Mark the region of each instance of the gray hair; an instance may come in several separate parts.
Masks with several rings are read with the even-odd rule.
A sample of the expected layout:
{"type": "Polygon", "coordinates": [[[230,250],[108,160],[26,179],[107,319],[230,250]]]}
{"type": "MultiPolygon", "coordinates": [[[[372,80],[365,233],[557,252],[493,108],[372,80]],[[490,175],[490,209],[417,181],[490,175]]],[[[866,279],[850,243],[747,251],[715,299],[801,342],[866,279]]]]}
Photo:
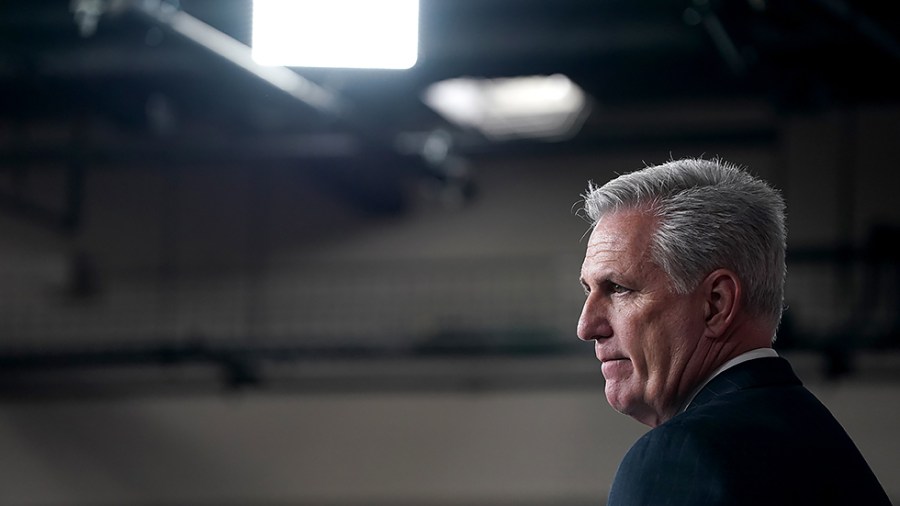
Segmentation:
{"type": "Polygon", "coordinates": [[[786,234],[784,201],[779,192],[744,170],[721,160],[681,159],[622,175],[599,187],[590,182],[584,197],[584,212],[594,226],[603,215],[623,209],[642,210],[659,219],[651,244],[651,257],[668,275],[676,293],[687,293],[694,289],[706,275],[718,268],[731,269],[739,278],[745,287],[744,302],[751,313],[772,319],[775,326],[780,321],[783,309],[784,295],[786,234]]]}

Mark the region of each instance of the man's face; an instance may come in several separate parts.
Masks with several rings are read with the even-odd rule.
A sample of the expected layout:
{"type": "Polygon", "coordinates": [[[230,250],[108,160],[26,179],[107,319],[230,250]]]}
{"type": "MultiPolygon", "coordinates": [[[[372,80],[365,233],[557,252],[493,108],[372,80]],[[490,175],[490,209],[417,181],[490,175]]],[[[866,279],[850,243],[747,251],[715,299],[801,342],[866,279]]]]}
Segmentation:
{"type": "Polygon", "coordinates": [[[603,217],[591,233],[580,278],[588,295],[578,323],[578,337],[583,340],[594,340],[597,358],[602,362],[602,372],[606,381],[605,394],[612,408],[654,427],[675,415],[699,380],[694,362],[703,360],[701,346],[704,324],[705,301],[698,291],[683,295],[676,294],[671,288],[667,274],[651,260],[650,241],[656,219],[634,210],[623,210],[603,217]]]}

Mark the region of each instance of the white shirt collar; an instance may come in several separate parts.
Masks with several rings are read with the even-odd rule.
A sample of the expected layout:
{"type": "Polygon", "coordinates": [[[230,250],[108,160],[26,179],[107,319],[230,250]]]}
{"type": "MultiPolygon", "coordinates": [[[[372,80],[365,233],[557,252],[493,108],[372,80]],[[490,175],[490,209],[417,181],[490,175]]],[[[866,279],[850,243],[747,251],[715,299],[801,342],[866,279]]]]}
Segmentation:
{"type": "Polygon", "coordinates": [[[758,358],[775,357],[779,356],[775,350],[771,348],[758,348],[741,354],[727,361],[719,367],[706,379],[697,387],[696,387],[688,398],[683,407],[679,412],[684,412],[699,392],[714,378],[726,370],[744,362],[758,358]]]}

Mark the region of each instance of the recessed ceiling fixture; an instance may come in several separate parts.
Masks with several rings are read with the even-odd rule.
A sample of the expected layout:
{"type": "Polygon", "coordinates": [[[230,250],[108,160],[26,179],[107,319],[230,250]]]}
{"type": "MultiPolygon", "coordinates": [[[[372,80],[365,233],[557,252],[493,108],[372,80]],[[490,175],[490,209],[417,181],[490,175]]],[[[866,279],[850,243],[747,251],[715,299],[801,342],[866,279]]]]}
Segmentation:
{"type": "Polygon", "coordinates": [[[533,76],[497,79],[459,78],[438,82],[428,87],[423,96],[425,103],[448,120],[461,126],[475,128],[489,138],[496,140],[504,140],[518,138],[540,138],[550,140],[562,138],[572,135],[579,129],[590,108],[586,94],[565,75],[556,74],[548,76],[533,76]]]}
{"type": "Polygon", "coordinates": [[[264,65],[320,67],[406,69],[413,67],[418,59],[418,0],[253,0],[252,43],[252,54],[255,61],[264,65]]]}

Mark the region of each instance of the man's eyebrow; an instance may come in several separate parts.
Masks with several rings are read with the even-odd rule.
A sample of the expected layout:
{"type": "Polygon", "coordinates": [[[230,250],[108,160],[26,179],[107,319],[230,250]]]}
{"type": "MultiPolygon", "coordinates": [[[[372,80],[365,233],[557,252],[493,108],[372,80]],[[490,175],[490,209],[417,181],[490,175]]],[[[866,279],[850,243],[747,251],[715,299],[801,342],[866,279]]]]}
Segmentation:
{"type": "Polygon", "coordinates": [[[581,276],[579,279],[582,285],[589,286],[588,278],[599,283],[603,283],[609,281],[618,276],[613,272],[605,272],[594,276],[581,276]]]}
{"type": "MultiPolygon", "coordinates": [[[[605,271],[594,277],[589,277],[599,285],[607,283],[626,285],[630,283],[629,279],[621,273],[616,271],[605,271]]],[[[583,275],[580,279],[582,286],[589,287],[590,285],[583,275]]]]}

